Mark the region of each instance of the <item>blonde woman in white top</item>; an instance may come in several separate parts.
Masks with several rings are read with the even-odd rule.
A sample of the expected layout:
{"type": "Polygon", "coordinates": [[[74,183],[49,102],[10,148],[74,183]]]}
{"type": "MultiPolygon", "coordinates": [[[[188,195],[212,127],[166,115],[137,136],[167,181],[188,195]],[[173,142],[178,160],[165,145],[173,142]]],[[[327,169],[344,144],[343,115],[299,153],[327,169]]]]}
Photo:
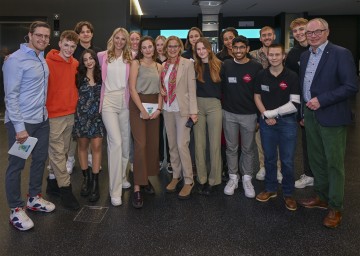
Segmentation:
{"type": "Polygon", "coordinates": [[[111,201],[114,206],[118,206],[122,204],[121,195],[122,197],[122,188],[128,188],[132,185],[126,179],[126,170],[129,159],[129,142],[130,132],[128,104],[129,100],[129,91],[128,82],[131,58],[130,44],[129,35],[126,29],[122,28],[116,28],[107,43],[107,51],[99,52],[98,54],[99,62],[102,68],[102,79],[103,83],[100,101],[100,110],[102,113],[102,118],[107,131],[109,182],[109,186],[111,201]]]}

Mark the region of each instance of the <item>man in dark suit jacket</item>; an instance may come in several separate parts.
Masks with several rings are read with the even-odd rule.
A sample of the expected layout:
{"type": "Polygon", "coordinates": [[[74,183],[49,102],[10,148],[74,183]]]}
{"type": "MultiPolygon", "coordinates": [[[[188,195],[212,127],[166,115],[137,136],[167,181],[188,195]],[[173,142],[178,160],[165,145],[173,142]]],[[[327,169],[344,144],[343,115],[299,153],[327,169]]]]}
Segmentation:
{"type": "Polygon", "coordinates": [[[328,23],[319,17],[308,22],[306,29],[306,35],[310,48],[300,56],[300,75],[304,105],[304,116],[308,147],[309,162],[315,178],[315,186],[316,198],[303,200],[299,203],[308,208],[329,208],[329,212],[322,223],[327,227],[334,228],[340,224],[342,215],[344,191],[344,162],[346,143],[346,125],[351,124],[351,111],[348,99],[358,91],[356,69],[352,55],[349,50],[333,44],[327,40],[329,33],[328,23]]]}

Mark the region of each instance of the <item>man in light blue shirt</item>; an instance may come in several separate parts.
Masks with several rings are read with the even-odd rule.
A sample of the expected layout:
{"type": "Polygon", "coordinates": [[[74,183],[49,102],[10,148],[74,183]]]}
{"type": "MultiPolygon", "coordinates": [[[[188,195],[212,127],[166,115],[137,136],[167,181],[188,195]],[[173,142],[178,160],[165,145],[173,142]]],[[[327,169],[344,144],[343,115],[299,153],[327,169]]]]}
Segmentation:
{"type": "MultiPolygon", "coordinates": [[[[28,197],[26,208],[33,211],[50,212],[55,209],[55,205],[43,199],[41,195],[41,191],[44,168],[48,155],[49,131],[49,125],[46,107],[45,107],[48,82],[49,70],[44,57],[44,50],[48,46],[50,37],[50,25],[41,21],[35,21],[30,26],[28,35],[29,39],[29,43],[20,45],[20,49],[13,53],[5,62],[3,66],[6,111],[5,114],[5,124],[8,134],[8,144],[9,148],[15,143],[26,144],[26,141],[29,136],[37,138],[38,141],[32,152],[32,161],[30,169],[30,177],[28,197]]],[[[25,203],[21,197],[21,171],[24,169],[26,160],[13,155],[9,155],[5,182],[7,199],[10,210],[10,223],[16,228],[21,231],[30,229],[35,225],[32,221],[26,214],[24,210],[25,203]]]]}

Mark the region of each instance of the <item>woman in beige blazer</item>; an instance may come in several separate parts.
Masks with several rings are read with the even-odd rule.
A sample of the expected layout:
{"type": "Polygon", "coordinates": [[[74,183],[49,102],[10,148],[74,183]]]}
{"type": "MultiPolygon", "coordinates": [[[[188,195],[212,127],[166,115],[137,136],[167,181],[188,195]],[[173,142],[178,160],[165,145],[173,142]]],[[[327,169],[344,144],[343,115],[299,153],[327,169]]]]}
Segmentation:
{"type": "Polygon", "coordinates": [[[196,98],[196,84],[194,67],[193,62],[180,56],[183,49],[183,45],[180,39],[175,36],[171,36],[165,41],[164,49],[168,60],[162,64],[164,68],[161,74],[162,94],[164,96],[163,111],[164,119],[169,143],[170,159],[173,170],[173,178],[166,188],[167,192],[176,192],[176,187],[182,176],[184,179],[184,185],[178,195],[178,199],[189,199],[194,184],[192,166],[189,149],[190,133],[190,128],[186,125],[192,122],[196,124],[198,110],[196,98]]]}

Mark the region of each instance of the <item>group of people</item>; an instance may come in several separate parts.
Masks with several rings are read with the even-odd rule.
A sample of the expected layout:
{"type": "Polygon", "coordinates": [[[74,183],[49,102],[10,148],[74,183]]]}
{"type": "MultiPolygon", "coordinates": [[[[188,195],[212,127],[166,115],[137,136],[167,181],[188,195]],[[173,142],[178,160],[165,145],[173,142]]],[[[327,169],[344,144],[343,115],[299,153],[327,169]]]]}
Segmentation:
{"type": "MultiPolygon", "coordinates": [[[[154,194],[154,189],[148,177],[159,174],[159,160],[170,159],[172,178],[165,188],[168,193],[178,192],[178,199],[189,199],[195,186],[199,194],[210,196],[222,181],[223,162],[227,163],[229,179],[224,189],[225,195],[233,195],[241,179],[246,197],[265,202],[277,196],[279,182],[282,187],[284,202],[287,209],[295,211],[298,203],[305,207],[329,209],[323,223],[326,227],[335,228],[341,223],[344,192],[344,161],[346,142],[346,125],[352,121],[348,99],[358,91],[355,63],[349,50],[328,42],[329,27],[326,21],[320,18],[309,20],[297,18],[290,25],[296,44],[287,55],[282,44],[275,44],[275,30],[267,25],[260,30],[261,49],[250,51],[249,40],[232,28],[226,28],[220,35],[224,48],[215,55],[210,43],[196,27],[189,29],[184,51],[183,42],[177,36],[151,38],[119,27],[114,30],[107,43],[107,50],[103,51],[92,45],[93,28],[90,22],[79,22],[73,30],[66,30],[60,35],[59,50],[52,49],[44,59],[44,51],[50,40],[50,27],[47,23],[38,21],[31,24],[28,35],[29,41],[7,59],[3,67],[4,75],[6,114],[5,124],[8,131],[9,148],[16,142],[24,144],[29,136],[36,137],[38,141],[32,152],[29,191],[26,207],[32,211],[52,212],[56,205],[42,198],[41,187],[45,163],[49,155],[49,174],[46,193],[60,196],[64,208],[77,210],[80,206],[72,191],[70,175],[75,162],[73,137],[77,141],[79,164],[84,175],[80,194],[95,203],[99,198],[99,173],[101,169],[102,140],[106,133],[110,198],[113,206],[122,205],[122,189],[131,187],[126,174],[127,167],[131,162],[134,178],[132,204],[135,208],[142,208],[144,201],[143,193],[154,194]],[[304,173],[295,183],[294,176],[294,161],[297,137],[298,123],[301,125],[304,157],[304,173]],[[293,198],[294,187],[301,188],[315,185],[316,198],[297,201],[293,198]],[[260,180],[265,180],[265,190],[256,195],[252,182],[254,176],[260,180]],[[254,174],[257,153],[260,161],[260,170],[254,174]],[[189,147],[192,143],[195,148],[195,159],[192,159],[189,147]],[[222,150],[222,133],[226,145],[224,153],[222,150]],[[195,160],[197,175],[192,172],[195,160]],[[163,131],[164,127],[167,135],[164,142],[163,131]],[[192,129],[194,140],[190,136],[192,129]]],[[[10,223],[19,230],[29,230],[34,224],[24,211],[25,202],[21,199],[20,178],[26,160],[9,154],[9,163],[6,174],[6,191],[10,212],[10,223]]]]}

